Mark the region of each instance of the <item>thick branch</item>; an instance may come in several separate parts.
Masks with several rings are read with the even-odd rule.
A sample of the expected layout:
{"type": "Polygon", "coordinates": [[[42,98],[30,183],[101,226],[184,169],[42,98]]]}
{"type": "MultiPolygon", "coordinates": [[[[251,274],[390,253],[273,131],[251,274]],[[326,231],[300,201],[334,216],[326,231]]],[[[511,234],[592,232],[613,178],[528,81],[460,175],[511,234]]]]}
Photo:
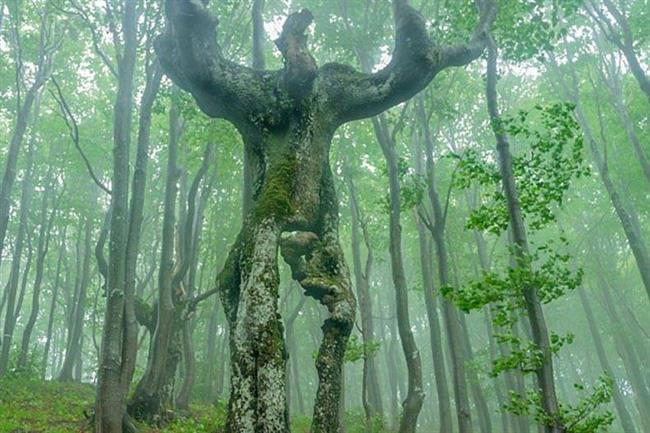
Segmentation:
{"type": "Polygon", "coordinates": [[[277,74],[260,72],[244,66],[236,64],[224,58],[216,41],[217,20],[208,13],[204,4],[198,0],[166,0],[166,8],[168,24],[166,33],[156,40],[156,50],[165,73],[180,87],[192,94],[203,111],[212,117],[223,118],[239,125],[250,119],[263,119],[272,124],[278,115],[271,110],[269,102],[274,100],[272,92],[274,79],[277,79],[277,74]]]}
{"type": "Polygon", "coordinates": [[[405,0],[393,0],[395,26],[395,46],[392,59],[386,67],[375,73],[361,73],[348,66],[337,64],[324,65],[321,72],[328,97],[335,105],[338,121],[342,123],[374,116],[409,99],[426,87],[436,74],[448,67],[466,65],[481,55],[485,47],[486,35],[496,16],[496,5],[494,0],[479,0],[477,4],[480,14],[480,20],[469,43],[450,46],[438,46],[429,38],[424,18],[405,0]]]}

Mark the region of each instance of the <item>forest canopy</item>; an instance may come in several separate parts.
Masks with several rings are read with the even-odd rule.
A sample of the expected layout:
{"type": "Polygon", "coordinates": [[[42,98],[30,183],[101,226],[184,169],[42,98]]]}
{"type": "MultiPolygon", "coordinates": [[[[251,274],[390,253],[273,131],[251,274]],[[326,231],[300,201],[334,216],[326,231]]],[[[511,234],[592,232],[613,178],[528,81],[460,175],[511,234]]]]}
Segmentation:
{"type": "Polygon", "coordinates": [[[0,0],[0,432],[395,433],[650,433],[650,219],[650,3],[646,0],[292,0],[0,0]]]}

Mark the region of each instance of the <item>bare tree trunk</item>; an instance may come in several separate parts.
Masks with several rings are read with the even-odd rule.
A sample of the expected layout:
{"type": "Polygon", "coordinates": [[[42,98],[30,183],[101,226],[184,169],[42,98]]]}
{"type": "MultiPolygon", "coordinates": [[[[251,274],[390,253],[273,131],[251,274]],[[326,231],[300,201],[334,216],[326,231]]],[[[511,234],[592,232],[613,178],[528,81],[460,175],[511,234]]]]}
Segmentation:
{"type": "MultiPolygon", "coordinates": [[[[489,408],[483,392],[477,372],[470,368],[467,371],[467,376],[470,387],[470,391],[476,407],[478,415],[479,426],[481,433],[491,433],[492,427],[489,408]]],[[[474,357],[466,322],[464,315],[459,315],[460,322],[463,341],[463,347],[465,359],[472,360],[474,357]]]]}
{"type": "MultiPolygon", "coordinates": [[[[497,69],[498,53],[494,41],[490,36],[488,44],[487,101],[489,113],[497,143],[500,170],[507,204],[518,267],[525,267],[530,266],[528,259],[529,252],[527,236],[514,177],[512,159],[508,139],[500,126],[500,116],[497,99],[497,69]]],[[[545,427],[546,433],[564,433],[565,429],[559,418],[559,406],[556,394],[553,372],[553,362],[548,332],[537,288],[528,285],[522,289],[532,333],[533,341],[541,353],[542,359],[541,365],[536,371],[537,383],[541,393],[542,407],[551,420],[545,427]]]]}
{"type": "Polygon", "coordinates": [[[287,381],[286,385],[287,389],[287,405],[291,410],[292,406],[298,408],[298,413],[305,414],[305,408],[300,381],[298,361],[295,355],[297,346],[295,338],[295,321],[305,304],[306,297],[301,296],[300,301],[285,319],[285,331],[287,348],[290,362],[287,366],[287,371],[286,375],[287,381]],[[292,387],[295,389],[295,400],[291,391],[292,387]],[[298,401],[294,405],[293,400],[298,401]],[[291,353],[295,354],[292,357],[291,353]]]}
{"type": "Polygon", "coordinates": [[[87,216],[84,226],[84,241],[83,256],[78,259],[82,262],[81,274],[76,298],[70,315],[71,323],[71,329],[68,335],[67,349],[62,368],[58,376],[58,381],[73,381],[74,368],[81,353],[82,347],[81,341],[83,335],[88,287],[91,279],[90,270],[90,265],[92,254],[92,218],[87,216]]]}
{"type": "MultiPolygon", "coordinates": [[[[606,154],[602,153],[595,135],[588,123],[581,105],[577,84],[577,80],[572,67],[570,71],[572,80],[571,87],[567,84],[556,65],[552,63],[558,76],[558,80],[565,93],[576,103],[576,113],[580,124],[591,149],[600,176],[621,224],[635,259],[648,299],[650,299],[650,255],[640,227],[638,217],[632,208],[624,202],[611,178],[606,154]]],[[[601,143],[606,146],[605,142],[601,143]]]]}
{"type": "MultiPolygon", "coordinates": [[[[440,433],[452,432],[452,416],[451,399],[447,380],[443,347],[442,342],[442,332],[439,320],[438,299],[439,294],[435,288],[433,271],[432,267],[433,261],[432,244],[428,236],[426,225],[419,214],[423,210],[420,205],[415,213],[418,233],[421,269],[424,289],[424,297],[426,308],[433,365],[437,395],[440,433]]],[[[421,144],[418,140],[418,151],[416,157],[416,172],[421,175],[423,173],[421,144]]],[[[423,109],[421,99],[417,101],[419,109],[423,109]]]]}
{"type": "Polygon", "coordinates": [[[52,338],[52,333],[59,291],[60,289],[60,283],[61,269],[64,255],[66,251],[66,240],[67,226],[65,226],[61,235],[61,244],[57,261],[54,281],[52,289],[52,297],[49,310],[45,344],[41,365],[41,369],[44,380],[45,378],[47,369],[48,361],[52,338]]]}
{"type": "Polygon", "coordinates": [[[95,414],[95,433],[122,433],[125,422],[126,406],[126,395],[133,375],[137,345],[137,332],[134,305],[134,294],[128,288],[126,282],[126,262],[129,209],[128,202],[129,162],[129,153],[133,106],[133,83],[136,59],[137,43],[137,23],[136,0],[122,0],[121,35],[123,39],[123,48],[118,67],[118,89],[114,109],[114,136],[110,231],[106,306],[98,380],[95,414]]]}
{"type": "MultiPolygon", "coordinates": [[[[438,270],[438,276],[441,286],[449,286],[451,282],[449,272],[449,259],[445,237],[446,221],[446,215],[436,187],[434,154],[434,139],[431,133],[429,126],[426,122],[427,117],[422,103],[420,101],[418,109],[418,116],[424,132],[426,158],[427,190],[434,220],[428,223],[436,250],[438,270]]],[[[457,419],[460,433],[472,433],[471,415],[466,374],[465,360],[462,339],[462,334],[457,309],[447,300],[443,298],[443,314],[447,335],[449,354],[451,359],[457,419]]]]}
{"type": "Polygon", "coordinates": [[[424,397],[420,354],[416,345],[411,326],[408,302],[408,288],[403,264],[401,239],[401,206],[398,158],[395,147],[395,140],[391,138],[385,119],[373,119],[373,124],[387,164],[390,190],[390,245],[391,267],[396,296],[396,307],[398,328],[408,372],[408,387],[405,399],[403,403],[403,412],[399,429],[399,433],[412,433],[416,431],[418,417],[423,403],[424,397]]]}
{"type": "Polygon", "coordinates": [[[174,341],[176,325],[179,325],[174,303],[176,296],[173,289],[174,269],[174,241],[176,220],[175,216],[178,191],[177,183],[179,172],[177,165],[177,151],[180,134],[180,121],[177,106],[171,105],[169,117],[169,138],[162,235],[162,243],[158,283],[157,322],[150,346],[148,361],[146,369],[129,404],[129,413],[137,419],[149,422],[165,423],[174,407],[173,394],[173,383],[175,376],[175,361],[179,356],[178,341],[174,341]]]}
{"type": "MultiPolygon", "coordinates": [[[[618,327],[614,326],[615,335],[614,342],[621,358],[629,379],[630,386],[633,390],[635,402],[637,406],[642,425],[644,430],[650,429],[650,415],[646,409],[650,404],[650,391],[646,383],[646,376],[643,372],[642,361],[640,362],[632,348],[633,344],[629,339],[627,333],[618,327]]],[[[604,309],[609,319],[612,324],[619,324],[623,321],[616,308],[605,279],[600,282],[604,299],[604,309]]]]}
{"type": "MultiPolygon", "coordinates": [[[[12,264],[7,289],[7,299],[4,325],[1,343],[2,345],[0,355],[0,378],[6,373],[8,367],[13,336],[16,324],[16,320],[20,309],[16,307],[21,304],[21,299],[16,303],[24,244],[27,237],[29,210],[31,206],[31,199],[33,192],[33,182],[34,150],[35,140],[31,139],[29,144],[29,148],[27,156],[27,165],[22,184],[18,228],[18,232],[15,241],[12,264]]],[[[25,269],[25,273],[29,272],[25,269]]]]}
{"type": "Polygon", "coordinates": [[[32,332],[38,316],[40,308],[40,296],[43,277],[45,260],[49,247],[53,222],[57,212],[58,202],[54,204],[48,219],[48,215],[47,208],[49,204],[49,199],[52,188],[50,184],[51,180],[51,168],[45,178],[46,183],[42,198],[40,227],[37,251],[36,273],[34,281],[31,307],[31,311],[23,332],[20,354],[18,360],[18,365],[24,365],[26,364],[32,332]]]}
{"type": "MultiPolygon", "coordinates": [[[[52,36],[49,32],[49,25],[46,11],[41,20],[37,65],[36,74],[33,82],[25,94],[24,99],[20,97],[22,93],[20,87],[23,83],[17,82],[16,94],[18,94],[16,120],[15,125],[7,153],[5,166],[2,181],[0,185],[0,262],[3,255],[5,239],[10,216],[12,188],[15,180],[18,157],[29,123],[33,107],[35,112],[34,119],[38,117],[38,107],[40,103],[40,94],[42,87],[48,79],[51,73],[52,57],[58,46],[47,39],[52,36]]],[[[17,77],[23,78],[21,54],[16,54],[16,71],[17,77]]],[[[18,53],[22,50],[19,32],[13,31],[15,47],[14,48],[18,53]]],[[[0,360],[0,375],[2,375],[2,364],[0,360]]],[[[16,30],[20,23],[15,23],[16,30]]]]}
{"type": "Polygon", "coordinates": [[[613,398],[616,409],[618,413],[622,428],[625,433],[636,433],[637,429],[635,427],[630,414],[625,405],[624,398],[615,377],[614,372],[608,360],[592,309],[585,292],[581,287],[578,292],[588,323],[589,329],[594,341],[595,349],[601,365],[606,374],[615,381],[613,389],[613,398]]]}
{"type": "Polygon", "coordinates": [[[359,205],[356,188],[348,168],[344,173],[348,187],[352,225],[352,244],[353,266],[356,288],[360,306],[362,334],[362,341],[364,345],[362,392],[362,401],[367,421],[383,414],[383,409],[381,399],[381,391],[377,375],[377,368],[374,354],[368,354],[368,347],[375,339],[372,316],[373,308],[369,289],[370,281],[370,274],[373,263],[373,252],[371,248],[368,230],[359,205]],[[361,259],[360,237],[362,233],[367,252],[365,264],[365,269],[363,269],[361,259]]]}

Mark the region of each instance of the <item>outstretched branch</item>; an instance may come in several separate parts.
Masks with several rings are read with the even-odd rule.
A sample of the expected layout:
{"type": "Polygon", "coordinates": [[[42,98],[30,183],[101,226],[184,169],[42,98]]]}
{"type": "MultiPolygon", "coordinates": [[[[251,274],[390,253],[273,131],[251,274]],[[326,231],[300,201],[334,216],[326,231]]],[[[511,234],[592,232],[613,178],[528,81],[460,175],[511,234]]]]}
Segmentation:
{"type": "Polygon", "coordinates": [[[275,100],[272,85],[277,78],[277,74],[258,71],[235,63],[224,58],[216,39],[217,20],[209,14],[204,1],[194,0],[166,0],[167,32],[156,40],[156,49],[163,69],[178,86],[192,94],[203,111],[213,117],[226,119],[239,126],[254,119],[262,119],[269,123],[273,123],[275,114],[268,103],[275,100]]]}
{"type": "Polygon", "coordinates": [[[496,17],[496,4],[494,0],[477,0],[477,8],[480,14],[480,20],[469,43],[448,46],[442,46],[433,42],[428,35],[425,21],[419,12],[409,5],[408,0],[393,0],[393,6],[395,25],[395,46],[392,59],[387,66],[375,73],[362,73],[348,66],[337,64],[326,64],[321,69],[325,89],[329,100],[334,102],[338,122],[342,124],[351,121],[374,116],[409,99],[426,87],[439,72],[448,67],[466,65],[481,55],[485,48],[487,33],[496,17]]]}

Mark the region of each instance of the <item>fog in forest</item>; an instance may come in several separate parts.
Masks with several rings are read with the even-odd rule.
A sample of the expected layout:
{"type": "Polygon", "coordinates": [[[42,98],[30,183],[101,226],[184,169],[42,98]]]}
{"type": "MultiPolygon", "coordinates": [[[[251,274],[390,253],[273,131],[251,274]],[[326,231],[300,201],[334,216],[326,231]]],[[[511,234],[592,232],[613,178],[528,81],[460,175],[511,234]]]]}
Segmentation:
{"type": "Polygon", "coordinates": [[[641,0],[0,0],[0,433],[650,433],[650,2],[641,0]]]}

